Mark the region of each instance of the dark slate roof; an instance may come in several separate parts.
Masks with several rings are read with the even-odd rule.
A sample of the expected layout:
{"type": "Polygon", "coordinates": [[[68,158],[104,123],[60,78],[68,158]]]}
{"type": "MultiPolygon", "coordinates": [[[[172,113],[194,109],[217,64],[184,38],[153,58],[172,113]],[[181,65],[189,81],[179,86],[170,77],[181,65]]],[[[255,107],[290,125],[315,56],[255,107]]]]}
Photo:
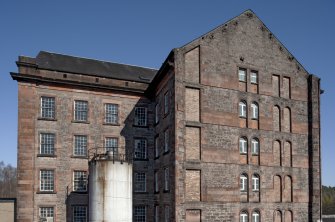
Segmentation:
{"type": "Polygon", "coordinates": [[[116,63],[102,61],[59,54],[42,51],[36,56],[36,63],[39,69],[43,69],[59,71],[86,75],[90,75],[102,77],[119,79],[139,82],[150,83],[153,78],[158,71],[154,69],[141,67],[129,65],[116,63]]]}

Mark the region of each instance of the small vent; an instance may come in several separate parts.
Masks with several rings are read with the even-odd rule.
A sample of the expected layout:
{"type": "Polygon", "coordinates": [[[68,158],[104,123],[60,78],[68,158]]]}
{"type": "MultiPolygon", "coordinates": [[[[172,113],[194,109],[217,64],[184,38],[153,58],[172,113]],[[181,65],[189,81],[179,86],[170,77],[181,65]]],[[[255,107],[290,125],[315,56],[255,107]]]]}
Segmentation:
{"type": "Polygon", "coordinates": [[[96,78],[95,81],[97,84],[99,82],[99,78],[96,78]]]}
{"type": "Polygon", "coordinates": [[[67,74],[63,74],[63,78],[67,78],[67,74]]]}

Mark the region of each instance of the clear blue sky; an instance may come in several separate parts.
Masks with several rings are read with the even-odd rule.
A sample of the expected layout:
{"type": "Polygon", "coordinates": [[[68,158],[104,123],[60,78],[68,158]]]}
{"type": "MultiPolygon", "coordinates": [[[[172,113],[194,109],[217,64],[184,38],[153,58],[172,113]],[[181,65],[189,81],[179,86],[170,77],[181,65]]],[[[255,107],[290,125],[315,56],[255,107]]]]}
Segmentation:
{"type": "Polygon", "coordinates": [[[252,9],[310,73],[318,75],[322,80],[321,84],[326,93],[322,95],[321,113],[322,117],[322,151],[323,185],[335,185],[335,155],[334,142],[330,142],[334,136],[335,80],[335,42],[335,20],[334,15],[335,1],[331,0],[316,1],[308,0],[283,0],[279,1],[237,0],[222,0],[200,1],[195,0],[143,1],[117,1],[59,0],[55,1],[37,0],[28,1],[10,0],[0,0],[0,99],[1,103],[0,116],[0,160],[16,165],[17,129],[17,83],[10,78],[9,71],[17,71],[15,63],[18,55],[36,56],[40,50],[44,50],[66,54],[156,68],[160,66],[172,48],[179,47],[237,15],[247,9],[252,9]]]}

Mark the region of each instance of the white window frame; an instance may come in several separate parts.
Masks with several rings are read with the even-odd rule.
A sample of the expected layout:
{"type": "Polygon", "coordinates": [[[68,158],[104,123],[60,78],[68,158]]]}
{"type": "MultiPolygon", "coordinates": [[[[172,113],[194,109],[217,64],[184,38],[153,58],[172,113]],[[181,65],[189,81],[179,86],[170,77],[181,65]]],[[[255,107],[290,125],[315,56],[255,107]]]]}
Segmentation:
{"type": "Polygon", "coordinates": [[[74,171],[73,172],[73,191],[78,192],[86,192],[87,190],[87,173],[86,171],[82,171],[76,170],[74,171]],[[83,174],[81,175],[75,175],[77,174],[83,174]],[[77,177],[80,176],[80,178],[77,177]]]}
{"type": "Polygon", "coordinates": [[[73,205],[72,208],[72,216],[73,222],[83,222],[83,221],[87,222],[87,206],[85,205],[73,205]],[[75,213],[80,213],[80,215],[75,215],[75,213]],[[76,210],[81,211],[83,212],[76,212],[76,210]],[[75,219],[76,217],[81,217],[76,219],[75,219]]]}
{"type": "Polygon", "coordinates": [[[240,222],[248,222],[248,213],[245,211],[244,211],[240,213],[240,222]]]}
{"type": "Polygon", "coordinates": [[[166,205],[165,207],[164,214],[164,221],[166,222],[170,222],[170,206],[166,205]]]}
{"type": "Polygon", "coordinates": [[[169,151],[170,149],[169,141],[170,143],[169,138],[169,129],[166,129],[164,132],[164,151],[165,153],[169,151]]]}
{"type": "Polygon", "coordinates": [[[169,178],[170,180],[169,175],[169,168],[167,167],[165,168],[164,169],[164,189],[165,191],[169,191],[169,178]]]}
{"type": "Polygon", "coordinates": [[[257,155],[259,155],[259,150],[260,146],[259,141],[257,138],[253,138],[251,141],[251,150],[252,154],[257,155]]]}
{"type": "Polygon", "coordinates": [[[55,173],[53,169],[44,169],[40,170],[40,191],[45,192],[54,192],[55,188],[55,173]],[[50,175],[45,175],[43,174],[47,173],[50,175]],[[47,188],[50,187],[49,189],[47,188]],[[48,178],[45,178],[46,177],[48,178]]]}
{"type": "Polygon", "coordinates": [[[88,117],[89,107],[88,101],[82,100],[75,100],[74,103],[74,121],[82,122],[86,122],[88,121],[88,117]],[[85,108],[87,109],[82,109],[85,108]]]}
{"type": "Polygon", "coordinates": [[[250,82],[253,84],[258,84],[258,72],[254,70],[251,70],[250,75],[250,82]]]}
{"type": "Polygon", "coordinates": [[[46,222],[53,222],[54,220],[55,211],[54,213],[54,207],[46,207],[42,206],[44,207],[39,207],[39,219],[44,220],[42,219],[46,219],[46,222]]]}
{"type": "Polygon", "coordinates": [[[254,174],[252,177],[252,190],[254,191],[258,191],[256,192],[260,191],[260,179],[258,175],[254,174]]]}
{"type": "Polygon", "coordinates": [[[105,106],[105,123],[110,124],[118,124],[119,120],[119,105],[117,104],[110,103],[106,103],[105,106]]]}
{"type": "Polygon", "coordinates": [[[239,117],[243,118],[247,118],[247,106],[246,102],[242,101],[240,101],[239,104],[239,117]]]}
{"type": "Polygon", "coordinates": [[[252,222],[260,222],[260,213],[257,211],[253,211],[252,216],[252,222]]]}
{"type": "Polygon", "coordinates": [[[56,108],[55,101],[55,97],[41,96],[40,103],[40,114],[41,118],[50,119],[55,119],[55,106],[56,108]]]}
{"type": "Polygon", "coordinates": [[[252,114],[251,118],[257,120],[258,120],[259,116],[259,107],[257,103],[253,102],[251,105],[251,116],[252,114]]]}
{"type": "Polygon", "coordinates": [[[240,191],[243,192],[247,192],[248,190],[248,176],[244,174],[241,174],[240,177],[240,191]]]}
{"type": "Polygon", "coordinates": [[[144,138],[136,138],[134,141],[134,146],[135,144],[134,151],[134,158],[137,159],[147,159],[147,140],[144,138]],[[143,145],[145,147],[139,147],[143,145]]]}
{"type": "Polygon", "coordinates": [[[54,155],[55,153],[55,134],[53,133],[40,133],[40,145],[39,154],[44,155],[54,155]],[[49,152],[46,152],[47,151],[49,152]]]}
{"type": "Polygon", "coordinates": [[[147,181],[146,174],[145,172],[135,172],[134,175],[134,184],[135,184],[134,188],[134,192],[146,192],[147,181]]]}
{"type": "Polygon", "coordinates": [[[135,107],[134,121],[134,125],[137,126],[147,126],[147,109],[146,107],[142,107],[138,106],[140,107],[135,107]]]}
{"type": "Polygon", "coordinates": [[[159,173],[160,172],[156,171],[154,173],[154,190],[156,193],[159,192],[159,173]]]}
{"type": "Polygon", "coordinates": [[[240,154],[247,154],[248,150],[248,142],[246,138],[242,137],[240,137],[239,140],[239,146],[240,154]]]}
{"type": "Polygon", "coordinates": [[[241,68],[239,68],[238,73],[238,78],[240,82],[246,82],[247,73],[247,69],[241,68]]]}
{"type": "Polygon", "coordinates": [[[164,95],[164,113],[165,115],[169,113],[169,91],[167,91],[164,95]]]}

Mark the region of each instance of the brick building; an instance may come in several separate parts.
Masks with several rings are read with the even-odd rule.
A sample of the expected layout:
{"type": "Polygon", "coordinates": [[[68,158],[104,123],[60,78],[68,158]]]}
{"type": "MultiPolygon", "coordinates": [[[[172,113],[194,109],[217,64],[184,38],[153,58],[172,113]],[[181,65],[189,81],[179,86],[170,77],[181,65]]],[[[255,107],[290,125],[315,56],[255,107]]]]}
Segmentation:
{"type": "Polygon", "coordinates": [[[121,152],[133,152],[134,189],[133,194],[133,221],[185,221],[189,222],[208,221],[317,221],[320,217],[321,200],[320,145],[320,81],[316,76],[309,74],[258,18],[252,11],[248,10],[204,35],[179,48],[173,49],[159,70],[82,58],[40,51],[36,58],[20,56],[17,64],[20,72],[10,74],[18,83],[18,180],[17,209],[18,221],[38,221],[42,216],[54,221],[81,221],[87,217],[88,194],[85,180],[88,168],[88,153],[91,148],[102,147],[121,152]]]}

